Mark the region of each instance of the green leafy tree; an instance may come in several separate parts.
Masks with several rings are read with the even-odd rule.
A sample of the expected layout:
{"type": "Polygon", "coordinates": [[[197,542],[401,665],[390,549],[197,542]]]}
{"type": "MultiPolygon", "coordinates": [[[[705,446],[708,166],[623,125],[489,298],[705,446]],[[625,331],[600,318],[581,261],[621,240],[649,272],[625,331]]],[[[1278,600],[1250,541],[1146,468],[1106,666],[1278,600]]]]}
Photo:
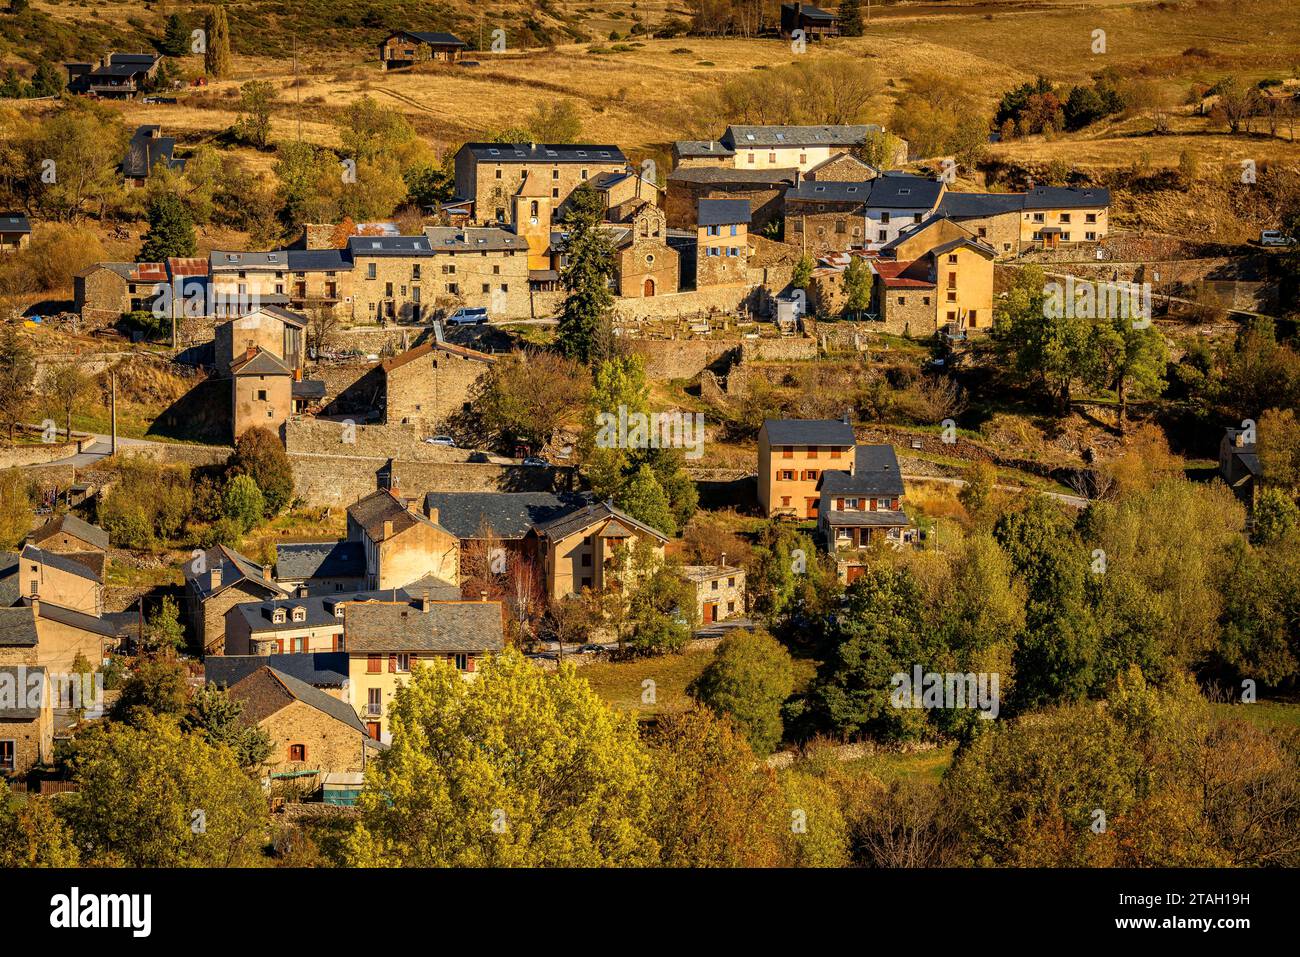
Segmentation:
{"type": "Polygon", "coordinates": [[[557,99],[544,101],[535,108],[528,121],[528,130],[532,141],[551,144],[569,144],[579,142],[582,135],[582,122],[572,99],[557,99]]]}
{"type": "Polygon", "coordinates": [[[1300,525],[1300,508],[1290,494],[1280,488],[1264,487],[1256,494],[1252,514],[1252,541],[1258,544],[1270,544],[1285,538],[1300,525]]]}
{"type": "Polygon", "coordinates": [[[184,646],[184,630],[180,620],[178,604],[172,596],[166,594],[148,617],[144,629],[144,641],[146,649],[152,652],[176,652],[184,646]]]}
{"type": "Polygon", "coordinates": [[[627,617],[631,630],[627,644],[638,654],[661,654],[681,651],[689,640],[697,621],[694,591],[681,576],[678,567],[656,555],[648,540],[640,539],[631,550],[625,550],[616,558],[622,567],[619,577],[620,585],[614,597],[629,594],[627,617]]]}
{"type": "Polygon", "coordinates": [[[294,495],[294,482],[292,466],[284,446],[275,434],[261,427],[254,427],[245,431],[236,442],[235,450],[227,469],[228,476],[246,475],[251,478],[264,499],[264,517],[272,519],[292,503],[294,495]]]}
{"type": "Polygon", "coordinates": [[[155,198],[150,204],[148,215],[149,227],[144,237],[138,261],[145,262],[164,262],[171,257],[189,257],[194,255],[197,247],[193,221],[188,208],[179,198],[173,195],[165,195],[155,198]]]}
{"type": "Polygon", "coordinates": [[[715,651],[713,659],[687,689],[690,695],[719,714],[729,716],[747,738],[756,755],[763,757],[771,753],[781,739],[783,732],[781,709],[794,687],[793,662],[786,648],[764,631],[743,631],[729,632],[715,651]]]}
{"type": "Polygon", "coordinates": [[[78,408],[89,392],[92,380],[78,362],[59,363],[47,371],[42,390],[46,399],[62,413],[65,421],[65,435],[71,441],[71,419],[73,411],[78,408]]]}
{"type": "Polygon", "coordinates": [[[620,507],[633,517],[668,535],[675,535],[677,528],[670,501],[653,470],[649,465],[642,465],[627,481],[618,499],[620,507]]]}
{"type": "Polygon", "coordinates": [[[61,808],[76,837],[85,864],[145,867],[241,867],[257,863],[268,832],[267,806],[258,783],[244,774],[231,750],[209,744],[201,735],[183,733],[174,718],[148,717],[137,726],[111,722],[77,734],[68,763],[77,790],[65,797],[61,808]]]}
{"type": "Polygon", "coordinates": [[[80,857],[73,835],[56,812],[53,799],[31,795],[20,807],[7,799],[0,801],[0,868],[69,868],[78,866],[80,857]]]}
{"type": "Polygon", "coordinates": [[[1101,328],[1099,346],[1107,376],[1112,382],[1119,404],[1118,422],[1121,433],[1126,431],[1128,402],[1131,397],[1148,398],[1158,396],[1166,386],[1165,375],[1167,360],[1164,338],[1155,326],[1137,327],[1131,317],[1119,317],[1114,319],[1109,329],[1101,328]]]}
{"type": "Polygon", "coordinates": [[[0,472],[0,549],[9,550],[15,549],[27,536],[31,530],[32,518],[32,499],[29,480],[17,467],[0,472]]]}
{"type": "Polygon", "coordinates": [[[30,399],[35,373],[35,366],[33,354],[25,339],[19,335],[16,324],[0,320],[0,417],[8,425],[9,441],[13,443],[15,426],[22,420],[30,399]]]}
{"type": "Polygon", "coordinates": [[[591,390],[591,377],[585,366],[552,352],[523,349],[502,356],[475,385],[471,405],[486,431],[509,450],[516,443],[525,443],[531,450],[539,451],[546,447],[559,427],[571,417],[575,408],[582,408],[588,403],[591,390]]]}
{"type": "Polygon", "coordinates": [[[243,702],[230,696],[226,689],[213,685],[206,685],[195,693],[181,722],[182,730],[202,735],[214,747],[223,746],[231,751],[242,768],[251,771],[261,766],[271,753],[272,745],[269,734],[246,716],[243,702]]]}
{"type": "Polygon", "coordinates": [[[111,714],[114,720],[138,724],[144,722],[151,716],[165,715],[179,718],[188,708],[191,695],[186,667],[176,660],[163,658],[143,660],[127,678],[112,708],[111,714]]]}
{"type": "Polygon", "coordinates": [[[226,483],[222,495],[223,516],[231,521],[242,534],[248,532],[261,521],[266,511],[265,499],[256,483],[250,476],[243,474],[236,474],[226,483]]]}
{"type": "Polygon", "coordinates": [[[614,252],[611,240],[600,225],[604,213],[601,195],[587,183],[582,183],[570,196],[565,228],[569,235],[565,245],[567,264],[561,272],[560,281],[566,293],[558,325],[558,342],[563,353],[570,358],[589,364],[596,357],[601,325],[608,321],[608,314],[614,302],[610,283],[614,268],[614,252]]]}
{"type": "Polygon", "coordinates": [[[1257,428],[1257,450],[1264,480],[1268,484],[1289,491],[1300,489],[1300,423],[1292,409],[1267,409],[1261,414],[1257,428]]]}
{"type": "Polygon", "coordinates": [[[805,253],[797,262],[792,273],[791,284],[794,288],[806,290],[811,280],[815,263],[812,257],[805,253]]]}
{"type": "Polygon", "coordinates": [[[843,274],[842,279],[846,300],[844,309],[856,319],[860,318],[862,313],[870,307],[873,287],[873,274],[864,257],[852,256],[843,274]]]}
{"type": "Polygon", "coordinates": [[[214,5],[209,8],[205,18],[206,47],[205,56],[205,71],[212,77],[221,78],[229,75],[232,69],[232,59],[229,26],[225,8],[219,5],[214,5]]]}
{"type": "Polygon", "coordinates": [[[554,673],[543,672],[510,648],[485,662],[473,683],[466,683],[450,665],[438,659],[421,665],[395,696],[388,710],[394,743],[368,766],[366,788],[359,801],[360,822],[345,844],[348,861],[354,866],[635,866],[653,863],[659,850],[647,827],[653,787],[652,769],[630,716],[611,711],[569,665],[554,673]]]}
{"type": "Polygon", "coordinates": [[[966,471],[964,476],[965,484],[958,493],[958,499],[973,520],[978,521],[988,514],[997,482],[997,471],[989,461],[976,461],[966,471]]]}
{"type": "Polygon", "coordinates": [[[269,81],[253,80],[243,84],[240,88],[240,113],[235,124],[235,133],[242,140],[259,149],[263,149],[268,145],[271,128],[271,116],[278,97],[276,89],[269,81]]]}
{"type": "Polygon", "coordinates": [[[36,97],[47,97],[60,95],[65,88],[64,75],[55,64],[47,60],[42,60],[38,65],[31,80],[32,95],[36,97]]]}

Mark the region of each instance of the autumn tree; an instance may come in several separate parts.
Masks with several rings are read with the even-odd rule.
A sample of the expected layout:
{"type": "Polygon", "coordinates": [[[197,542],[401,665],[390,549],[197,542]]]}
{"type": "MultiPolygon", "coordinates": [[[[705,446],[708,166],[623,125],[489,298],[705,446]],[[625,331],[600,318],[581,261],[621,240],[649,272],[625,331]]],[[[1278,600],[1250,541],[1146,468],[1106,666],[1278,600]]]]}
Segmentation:
{"type": "Polygon", "coordinates": [[[271,128],[271,116],[278,97],[274,85],[268,81],[253,80],[243,84],[240,88],[239,114],[234,127],[236,136],[258,149],[264,149],[268,144],[271,128]]]}
{"type": "Polygon", "coordinates": [[[264,510],[263,517],[271,518],[279,514],[293,502],[295,488],[292,465],[283,444],[275,434],[261,427],[254,427],[243,432],[236,442],[234,451],[227,468],[227,477],[246,475],[251,479],[263,497],[264,510]]]}
{"type": "Polygon", "coordinates": [[[517,443],[523,443],[536,452],[546,447],[558,429],[587,401],[591,387],[590,374],[580,362],[547,351],[519,350],[500,358],[476,384],[471,405],[487,432],[508,448],[517,443]]]}
{"type": "Polygon", "coordinates": [[[35,374],[35,366],[33,354],[25,339],[19,334],[16,323],[0,320],[0,418],[8,427],[9,442],[13,443],[15,426],[21,422],[29,401],[35,374]]]}
{"type": "Polygon", "coordinates": [[[71,420],[73,412],[89,394],[92,382],[91,378],[76,361],[62,363],[47,370],[42,390],[45,398],[64,415],[66,438],[71,442],[71,420]]]}
{"type": "Polygon", "coordinates": [[[793,662],[787,650],[766,632],[741,630],[728,633],[716,650],[711,661],[687,689],[690,695],[719,714],[730,717],[746,736],[755,753],[762,758],[770,753],[780,741],[783,731],[781,709],[794,687],[793,662]]]}
{"type": "Polygon", "coordinates": [[[207,74],[215,78],[228,76],[232,69],[232,61],[229,26],[224,6],[214,5],[209,8],[205,18],[206,47],[205,56],[205,69],[207,74]]]}
{"type": "Polygon", "coordinates": [[[388,707],[394,743],[371,762],[359,804],[360,822],[345,844],[348,862],[355,866],[635,866],[653,863],[659,850],[647,824],[653,787],[651,761],[640,743],[631,717],[611,711],[569,665],[553,673],[544,672],[513,649],[486,660],[473,683],[466,683],[450,665],[438,659],[419,666],[388,707]]]}

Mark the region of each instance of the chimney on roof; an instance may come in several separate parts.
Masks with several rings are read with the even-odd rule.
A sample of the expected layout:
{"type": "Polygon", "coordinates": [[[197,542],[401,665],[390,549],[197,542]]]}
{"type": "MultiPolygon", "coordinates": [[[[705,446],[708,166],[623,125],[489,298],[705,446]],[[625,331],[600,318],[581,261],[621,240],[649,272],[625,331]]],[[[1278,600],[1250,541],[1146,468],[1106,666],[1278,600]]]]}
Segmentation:
{"type": "Polygon", "coordinates": [[[40,600],[38,595],[32,595],[30,598],[30,606],[33,612],[33,617],[39,617],[40,609],[40,600]]]}
{"type": "Polygon", "coordinates": [[[485,589],[480,592],[480,602],[486,602],[488,597],[488,593],[485,589]]]}
{"type": "Polygon", "coordinates": [[[429,520],[434,523],[438,523],[440,514],[439,508],[426,505],[426,515],[429,520]]]}
{"type": "Polygon", "coordinates": [[[800,185],[801,177],[801,170],[796,166],[794,174],[794,181],[793,185],[797,190],[800,185]]]}
{"type": "Polygon", "coordinates": [[[300,366],[296,366],[293,371],[293,381],[298,382],[302,381],[303,370],[300,366]]]}
{"type": "Polygon", "coordinates": [[[262,567],[262,576],[265,581],[270,582],[272,578],[272,572],[270,564],[264,564],[262,567]]]}
{"type": "Polygon", "coordinates": [[[221,563],[218,563],[211,568],[209,575],[209,586],[211,590],[215,590],[221,586],[222,578],[222,570],[221,563]]]}
{"type": "Polygon", "coordinates": [[[383,537],[386,539],[392,536],[393,532],[393,523],[390,519],[383,522],[383,537]]]}
{"type": "Polygon", "coordinates": [[[429,596],[428,590],[426,587],[422,592],[419,602],[419,607],[422,612],[429,613],[431,606],[431,602],[429,596]]]}
{"type": "Polygon", "coordinates": [[[300,598],[308,598],[308,589],[305,584],[299,586],[297,590],[297,596],[300,598]]]}
{"type": "Polygon", "coordinates": [[[721,553],[719,557],[719,563],[721,567],[726,568],[726,553],[721,553]]]}
{"type": "Polygon", "coordinates": [[[843,415],[842,418],[843,423],[847,425],[850,424],[850,411],[846,410],[843,415]]]}

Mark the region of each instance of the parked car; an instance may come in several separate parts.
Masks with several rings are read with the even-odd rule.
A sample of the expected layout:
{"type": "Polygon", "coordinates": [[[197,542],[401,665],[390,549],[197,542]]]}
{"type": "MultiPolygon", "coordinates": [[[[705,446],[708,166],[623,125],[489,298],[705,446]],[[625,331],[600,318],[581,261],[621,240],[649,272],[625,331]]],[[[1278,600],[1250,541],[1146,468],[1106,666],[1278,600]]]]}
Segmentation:
{"type": "Polygon", "coordinates": [[[435,435],[437,436],[428,437],[423,440],[425,444],[447,447],[455,447],[455,441],[453,437],[445,435],[435,435]]]}
{"type": "Polygon", "coordinates": [[[448,325],[479,325],[489,323],[488,309],[481,307],[466,307],[458,309],[447,318],[448,325]]]}
{"type": "Polygon", "coordinates": [[[1296,243],[1296,239],[1283,233],[1279,230],[1263,230],[1260,235],[1260,244],[1264,246],[1282,247],[1294,245],[1296,243]]]}
{"type": "Polygon", "coordinates": [[[488,453],[484,451],[477,450],[470,453],[468,460],[471,463],[488,463],[490,460],[488,453]]]}
{"type": "Polygon", "coordinates": [[[551,464],[544,459],[537,457],[528,457],[523,460],[521,464],[526,467],[547,467],[551,464]]]}

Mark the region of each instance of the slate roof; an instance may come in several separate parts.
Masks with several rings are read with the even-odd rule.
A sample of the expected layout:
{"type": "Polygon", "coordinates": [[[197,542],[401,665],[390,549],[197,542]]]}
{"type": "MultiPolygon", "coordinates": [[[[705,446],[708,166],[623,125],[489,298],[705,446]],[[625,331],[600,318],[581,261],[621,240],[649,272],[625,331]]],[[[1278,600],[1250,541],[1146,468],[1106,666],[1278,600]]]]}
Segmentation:
{"type": "Polygon", "coordinates": [[[350,605],[345,609],[345,638],[349,654],[409,652],[475,653],[499,651],[504,645],[500,602],[453,601],[449,602],[429,602],[427,612],[416,603],[370,603],[350,605]]]}
{"type": "Polygon", "coordinates": [[[0,213],[0,233],[31,233],[30,221],[26,215],[19,213],[0,213]]]}
{"type": "Polygon", "coordinates": [[[69,512],[51,519],[30,535],[30,541],[37,544],[53,535],[64,532],[97,548],[106,550],[109,546],[109,536],[104,530],[81,519],[69,512]]]}
{"type": "Polygon", "coordinates": [[[40,707],[19,707],[20,702],[25,705],[28,701],[27,695],[31,688],[31,675],[39,676],[39,693],[43,702],[47,691],[45,677],[47,672],[43,666],[23,666],[0,666],[0,675],[4,675],[4,683],[15,691],[15,698],[11,699],[6,695],[0,695],[0,721],[26,722],[39,719],[40,707]]]}
{"type": "Polygon", "coordinates": [[[585,144],[518,144],[474,142],[465,144],[462,148],[468,150],[479,161],[501,163],[597,163],[626,162],[627,158],[618,146],[585,144]]]}
{"type": "Polygon", "coordinates": [[[444,341],[429,341],[390,358],[381,363],[381,367],[385,373],[389,373],[423,356],[430,355],[435,349],[445,352],[461,356],[465,358],[490,364],[496,362],[495,357],[466,347],[444,341]]]}
{"type": "Polygon", "coordinates": [[[872,192],[872,181],[825,181],[803,180],[796,189],[787,191],[785,197],[786,201],[794,200],[799,201],[854,203],[866,204],[872,192]]]}
{"type": "Polygon", "coordinates": [[[0,608],[0,647],[36,647],[38,640],[35,616],[30,606],[21,606],[0,608]]]}
{"type": "Polygon", "coordinates": [[[711,564],[707,565],[683,565],[680,570],[682,577],[697,583],[704,583],[720,577],[741,573],[741,569],[731,566],[711,564]]]}
{"type": "Polygon", "coordinates": [[[444,32],[432,32],[401,31],[391,36],[401,36],[413,38],[420,42],[435,45],[445,46],[466,47],[466,43],[450,33],[444,32]]]}
{"type": "Polygon", "coordinates": [[[688,157],[703,157],[714,156],[731,157],[735,155],[733,150],[717,141],[677,140],[674,145],[678,155],[688,157]]]}
{"type": "Polygon", "coordinates": [[[230,695],[244,703],[245,714],[252,720],[259,723],[296,701],[300,701],[343,723],[365,736],[366,731],[353,708],[347,703],[287,673],[269,666],[265,666],[245,677],[229,688],[230,695]]]}
{"type": "Polygon", "coordinates": [[[329,249],[295,250],[286,250],[289,271],[307,272],[326,271],[344,271],[352,269],[352,263],[347,257],[345,249],[331,248],[329,249]]]}
{"type": "Polygon", "coordinates": [[[834,469],[823,472],[820,485],[823,496],[844,494],[883,497],[901,497],[904,493],[904,486],[895,451],[890,444],[877,445],[860,445],[855,448],[854,470],[852,474],[845,470],[834,469]]]}
{"type": "Polygon", "coordinates": [[[342,687],[349,680],[349,660],[346,652],[311,652],[306,653],[236,656],[207,656],[204,662],[205,683],[229,687],[261,668],[268,666],[316,687],[342,687]]]}
{"type": "Polygon", "coordinates": [[[1078,188],[1052,187],[1037,187],[1026,192],[1023,208],[1027,210],[1069,208],[1086,208],[1105,207],[1110,205],[1110,193],[1108,189],[1098,187],[1078,188]]]}
{"type": "Polygon", "coordinates": [[[204,600],[228,587],[246,580],[272,594],[284,594],[285,590],[277,584],[264,578],[262,567],[224,545],[219,545],[204,552],[203,559],[204,572],[195,572],[193,560],[184,564],[183,573],[189,586],[196,591],[200,600],[204,600]],[[221,569],[220,582],[216,589],[211,588],[211,571],[215,568],[221,569]]]}
{"type": "Polygon", "coordinates": [[[900,510],[880,510],[872,511],[848,510],[836,511],[828,507],[823,509],[828,525],[843,527],[906,527],[912,524],[906,513],[900,510]]]}
{"type": "Polygon", "coordinates": [[[698,204],[698,225],[703,226],[716,225],[749,224],[751,217],[749,200],[737,199],[701,199],[698,204]]]}
{"type": "Polygon", "coordinates": [[[590,503],[589,495],[581,493],[507,492],[428,492],[425,497],[426,508],[438,508],[438,522],[460,540],[476,539],[484,522],[488,524],[496,537],[508,541],[521,539],[535,526],[551,522],[590,503]]]}
{"type": "Polygon", "coordinates": [[[19,602],[21,595],[18,573],[19,569],[18,564],[19,557],[17,553],[4,551],[0,551],[0,608],[12,606],[19,602]]]}
{"type": "Polygon", "coordinates": [[[340,592],[337,596],[322,596],[277,598],[259,602],[246,602],[235,605],[228,614],[238,614],[247,624],[252,634],[285,631],[314,627],[341,626],[342,620],[336,616],[336,607],[356,596],[340,592]],[[303,608],[306,614],[305,621],[292,621],[292,611],[296,608],[303,608]],[[275,609],[284,609],[286,621],[277,623],[272,620],[275,609]]]}
{"type": "Polygon", "coordinates": [[[91,581],[97,584],[102,584],[101,578],[88,566],[70,556],[44,550],[28,543],[22,550],[21,558],[31,561],[36,561],[69,574],[91,581]]]}
{"type": "Polygon", "coordinates": [[[733,125],[728,127],[720,140],[731,149],[754,147],[831,146],[852,146],[862,144],[870,133],[881,132],[882,128],[874,124],[851,125],[794,126],[786,125],[733,125]]]}
{"type": "Polygon", "coordinates": [[[225,251],[213,250],[209,255],[210,269],[214,272],[230,270],[267,269],[279,271],[287,269],[289,260],[289,250],[257,251],[225,251]]]}
{"type": "Polygon", "coordinates": [[[805,420],[783,419],[781,420],[765,420],[763,427],[767,433],[769,446],[803,445],[828,446],[853,446],[856,440],[853,427],[842,420],[805,420]]]}
{"type": "Polygon", "coordinates": [[[940,215],[954,219],[973,218],[1020,212],[1024,208],[1025,194],[1019,193],[966,193],[947,191],[941,199],[936,211],[940,215]]]}
{"type": "Polygon", "coordinates": [[[109,620],[47,601],[39,601],[38,617],[52,621],[107,638],[118,638],[120,630],[116,621],[109,620]]]}
{"type": "Polygon", "coordinates": [[[996,250],[991,246],[973,237],[959,237],[936,246],[927,251],[927,255],[937,257],[959,247],[966,247],[974,250],[991,258],[996,256],[996,250]]]}
{"type": "Polygon", "coordinates": [[[322,399],[326,394],[326,383],[322,380],[306,379],[304,380],[296,380],[291,383],[291,397],[297,399],[322,399]]]}
{"type": "Polygon", "coordinates": [[[230,366],[231,376],[252,375],[283,375],[287,376],[291,374],[289,368],[273,355],[257,346],[255,354],[237,359],[230,366]]]}
{"type": "Polygon", "coordinates": [[[846,160],[850,161],[863,169],[870,170],[879,175],[882,170],[865,162],[850,152],[840,152],[832,154],[826,159],[810,167],[807,171],[807,175],[813,174],[825,167],[846,160]]]}
{"type": "Polygon", "coordinates": [[[668,177],[669,181],[718,185],[730,184],[775,186],[781,184],[793,185],[797,170],[793,168],[743,169],[724,167],[684,167],[673,171],[668,177]]]}
{"type": "Polygon", "coordinates": [[[890,209],[929,209],[935,206],[943,187],[941,183],[921,177],[906,175],[883,175],[871,181],[870,207],[890,209]]]}
{"type": "Polygon", "coordinates": [[[142,125],[136,129],[129,144],[127,153],[120,165],[120,171],[123,176],[130,178],[147,178],[157,166],[174,169],[183,169],[185,164],[183,160],[174,159],[175,138],[156,135],[161,129],[156,125],[142,125]]]}
{"type": "Polygon", "coordinates": [[[608,502],[599,502],[582,507],[566,515],[537,526],[538,534],[553,540],[561,540],[577,532],[586,530],[599,523],[611,520],[616,521],[631,530],[639,530],[666,542],[668,536],[614,507],[608,502]]]}
{"type": "Polygon", "coordinates": [[[392,522],[392,533],[396,535],[420,523],[436,527],[440,527],[423,516],[410,510],[389,489],[381,489],[362,498],[348,507],[348,516],[364,529],[369,537],[376,542],[384,540],[384,522],[392,522]]]}
{"type": "Polygon", "coordinates": [[[451,227],[431,226],[424,229],[424,234],[432,249],[455,252],[476,251],[528,250],[528,242],[526,238],[496,227],[451,227]]]}
{"type": "Polygon", "coordinates": [[[348,254],[354,261],[358,255],[371,257],[391,256],[431,255],[433,251],[428,237],[424,235],[416,236],[354,236],[348,238],[348,254]]]}

